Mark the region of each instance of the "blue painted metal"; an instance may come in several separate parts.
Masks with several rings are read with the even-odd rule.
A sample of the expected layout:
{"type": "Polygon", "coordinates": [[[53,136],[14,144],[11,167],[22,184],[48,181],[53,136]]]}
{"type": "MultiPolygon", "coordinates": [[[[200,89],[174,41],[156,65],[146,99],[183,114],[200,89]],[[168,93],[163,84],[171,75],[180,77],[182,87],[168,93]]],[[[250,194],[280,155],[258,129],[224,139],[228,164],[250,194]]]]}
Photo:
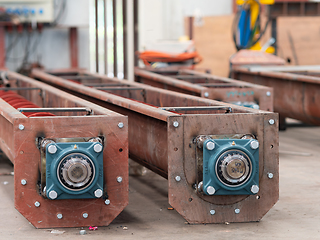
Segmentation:
{"type": "Polygon", "coordinates": [[[96,142],[73,142],[71,143],[54,143],[46,145],[46,196],[50,199],[49,195],[50,191],[54,190],[58,196],[54,200],[61,199],[75,199],[96,198],[94,193],[97,189],[101,189],[103,192],[103,150],[98,153],[94,151],[94,145],[101,144],[96,142]],[[59,165],[64,158],[71,155],[76,156],[80,156],[83,158],[87,158],[91,160],[93,164],[93,171],[94,169],[93,179],[90,184],[83,189],[79,190],[71,190],[67,188],[59,181],[58,174],[58,169],[59,165]],[[48,148],[52,145],[56,145],[57,149],[56,153],[52,154],[48,152],[48,148]]]}
{"type": "Polygon", "coordinates": [[[204,142],[203,153],[203,191],[205,195],[210,195],[207,191],[208,186],[214,187],[215,191],[214,195],[254,195],[251,191],[251,187],[255,185],[259,186],[259,147],[253,150],[250,146],[250,142],[258,140],[252,139],[209,139],[204,142]],[[232,186],[226,184],[220,180],[218,174],[218,170],[219,158],[224,156],[224,154],[233,154],[231,153],[241,154],[249,160],[250,164],[250,173],[246,179],[241,184],[232,186]],[[215,144],[215,148],[213,150],[209,150],[205,147],[208,142],[212,142],[215,144]]]}

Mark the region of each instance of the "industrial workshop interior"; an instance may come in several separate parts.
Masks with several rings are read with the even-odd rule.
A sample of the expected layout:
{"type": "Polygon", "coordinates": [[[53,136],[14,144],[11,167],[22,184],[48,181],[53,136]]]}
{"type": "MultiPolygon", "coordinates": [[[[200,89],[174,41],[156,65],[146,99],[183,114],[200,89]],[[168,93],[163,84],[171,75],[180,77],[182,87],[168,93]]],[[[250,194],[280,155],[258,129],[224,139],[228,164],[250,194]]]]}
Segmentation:
{"type": "Polygon", "coordinates": [[[320,1],[312,0],[47,0],[0,0],[0,196],[1,202],[0,239],[207,239],[320,239],[320,26],[320,1]]]}

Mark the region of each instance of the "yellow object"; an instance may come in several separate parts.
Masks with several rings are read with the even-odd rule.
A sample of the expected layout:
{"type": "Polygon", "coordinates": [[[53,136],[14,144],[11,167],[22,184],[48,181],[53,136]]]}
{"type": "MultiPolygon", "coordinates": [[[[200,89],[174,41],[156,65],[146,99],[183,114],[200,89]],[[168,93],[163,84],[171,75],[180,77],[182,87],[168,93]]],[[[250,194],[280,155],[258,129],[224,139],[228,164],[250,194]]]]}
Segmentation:
{"type": "MultiPolygon", "coordinates": [[[[273,5],[275,1],[276,0],[259,0],[260,4],[269,5],[273,5]]],[[[248,3],[253,1],[255,0],[237,0],[236,3],[238,5],[243,5],[244,3],[248,3]]]]}

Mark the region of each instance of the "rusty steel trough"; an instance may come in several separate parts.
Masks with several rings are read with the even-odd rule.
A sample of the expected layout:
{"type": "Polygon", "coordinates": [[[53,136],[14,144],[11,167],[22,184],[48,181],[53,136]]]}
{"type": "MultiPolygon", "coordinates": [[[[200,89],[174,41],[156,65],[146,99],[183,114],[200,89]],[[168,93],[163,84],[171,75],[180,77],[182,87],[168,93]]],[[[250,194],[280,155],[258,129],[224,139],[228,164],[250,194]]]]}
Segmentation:
{"type": "MultiPolygon", "coordinates": [[[[104,75],[94,74],[81,70],[59,70],[46,72],[34,68],[31,75],[37,79],[102,106],[125,115],[129,117],[129,157],[168,179],[168,192],[169,204],[190,223],[214,223],[259,221],[277,201],[279,197],[278,115],[274,113],[252,109],[152,87],[143,84],[110,78],[104,75]],[[209,196],[201,192],[200,178],[202,169],[199,164],[205,164],[202,157],[203,140],[209,141],[212,150],[212,142],[218,139],[231,139],[230,146],[235,145],[240,136],[252,136],[248,138],[259,141],[258,157],[259,166],[256,171],[260,189],[257,194],[215,195],[209,196]]],[[[253,191],[257,190],[256,185],[253,191]]],[[[210,194],[215,194],[212,190],[210,194]]]]}
{"type": "MultiPolygon", "coordinates": [[[[280,121],[284,124],[287,117],[299,120],[306,123],[316,125],[320,125],[320,78],[312,75],[317,75],[311,72],[306,75],[285,72],[286,67],[273,66],[263,67],[251,67],[235,68],[231,70],[233,78],[252,83],[273,87],[274,91],[274,111],[279,113],[280,121]]],[[[294,68],[290,67],[289,66],[288,71],[294,72],[294,68]]],[[[302,71],[300,65],[297,70],[302,71]]]]}
{"type": "Polygon", "coordinates": [[[249,106],[267,111],[273,111],[273,90],[272,88],[259,85],[213,75],[186,69],[168,70],[135,68],[135,81],[157,87],[170,90],[210,99],[231,103],[244,106],[249,106]]]}
{"type": "MultiPolygon", "coordinates": [[[[124,116],[69,94],[43,83],[16,73],[4,70],[0,75],[5,78],[6,87],[1,87],[2,98],[0,98],[0,147],[14,165],[14,196],[16,209],[32,224],[37,228],[68,227],[99,226],[108,226],[128,204],[128,118],[124,116]],[[55,172],[50,172],[47,165],[50,157],[59,152],[61,147],[71,145],[71,149],[63,149],[70,154],[64,156],[63,171],[68,171],[66,163],[75,166],[72,173],[74,179],[78,177],[79,165],[89,168],[93,185],[97,178],[102,182],[101,189],[95,191],[95,186],[90,190],[91,185],[86,185],[85,191],[94,191],[95,197],[78,197],[80,193],[79,187],[67,197],[57,197],[57,192],[52,191],[47,196],[46,191],[49,186],[49,179],[55,178],[55,172]],[[94,146],[95,152],[99,157],[98,165],[90,165],[94,160],[88,158],[81,146],[94,146]],[[13,105],[8,103],[8,95],[16,97],[18,102],[28,102],[25,107],[16,109],[13,105]],[[38,106],[30,111],[36,113],[37,117],[31,117],[29,108],[31,104],[38,106]],[[78,157],[81,148],[82,158],[78,157]],[[87,164],[82,160],[87,158],[87,164]],[[117,127],[121,122],[122,128],[117,127]],[[49,146],[47,150],[42,146],[49,146]],[[46,112],[43,117],[41,112],[46,112]],[[121,182],[117,181],[120,176],[121,182]]],[[[63,183],[66,187],[65,179],[59,178],[63,183]]],[[[69,180],[69,189],[73,187],[69,180]]]]}

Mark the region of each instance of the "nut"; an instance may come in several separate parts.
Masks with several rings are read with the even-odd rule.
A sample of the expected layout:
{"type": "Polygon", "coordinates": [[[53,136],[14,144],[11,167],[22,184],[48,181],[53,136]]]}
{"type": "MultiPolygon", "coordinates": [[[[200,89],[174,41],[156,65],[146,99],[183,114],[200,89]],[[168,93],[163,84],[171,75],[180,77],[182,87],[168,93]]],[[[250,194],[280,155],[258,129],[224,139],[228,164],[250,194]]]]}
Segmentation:
{"type": "Polygon", "coordinates": [[[124,127],[124,125],[121,121],[120,123],[119,121],[118,126],[120,129],[124,127]]]}
{"type": "Polygon", "coordinates": [[[117,182],[120,183],[121,183],[123,179],[121,178],[123,177],[119,176],[117,178],[117,182]]]}
{"type": "Polygon", "coordinates": [[[235,209],[235,213],[238,214],[240,213],[240,209],[236,208],[238,209],[235,209]]]}
{"type": "Polygon", "coordinates": [[[104,192],[100,189],[97,189],[97,191],[96,189],[94,193],[95,197],[99,198],[102,197],[103,193],[104,192]]]}
{"type": "Polygon", "coordinates": [[[57,147],[53,144],[51,145],[49,145],[48,148],[48,152],[51,154],[55,154],[57,151],[57,147]]]}
{"type": "Polygon", "coordinates": [[[266,94],[267,96],[271,96],[271,92],[269,91],[267,91],[266,94]]]}
{"type": "Polygon", "coordinates": [[[18,130],[24,130],[25,127],[23,126],[25,125],[19,124],[18,128],[20,129],[18,130]]]}
{"type": "Polygon", "coordinates": [[[250,142],[250,147],[254,150],[258,148],[259,146],[259,142],[255,140],[254,140],[250,142]]]}
{"type": "Polygon", "coordinates": [[[274,173],[269,173],[267,174],[269,179],[272,179],[274,175],[272,174],[274,173]]]}
{"type": "Polygon", "coordinates": [[[49,192],[49,197],[52,199],[56,199],[58,195],[56,191],[52,190],[49,192]]]}
{"type": "Polygon", "coordinates": [[[88,218],[88,213],[84,213],[82,214],[83,218],[86,218],[84,219],[88,218]]]}
{"type": "Polygon", "coordinates": [[[214,195],[215,191],[215,188],[212,186],[208,186],[207,189],[206,188],[208,194],[210,195],[214,195]]]}
{"type": "Polygon", "coordinates": [[[94,150],[96,153],[100,153],[102,150],[102,145],[98,143],[94,145],[94,150]]]}
{"type": "Polygon", "coordinates": [[[40,202],[37,201],[34,203],[35,207],[40,207],[40,202]]]}
{"type": "Polygon", "coordinates": [[[211,141],[209,141],[208,143],[207,141],[206,148],[211,151],[212,150],[215,148],[215,143],[211,141]]]}
{"type": "Polygon", "coordinates": [[[204,97],[207,97],[205,98],[209,97],[209,93],[207,92],[205,92],[204,95],[204,97]]]}
{"type": "Polygon", "coordinates": [[[177,182],[181,181],[181,177],[180,176],[176,176],[175,179],[177,182]]]}
{"type": "Polygon", "coordinates": [[[270,125],[273,125],[275,123],[274,119],[270,119],[269,122],[270,125]]]}
{"type": "Polygon", "coordinates": [[[105,202],[106,205],[109,205],[110,204],[110,200],[108,199],[106,199],[105,202]]]}
{"type": "Polygon", "coordinates": [[[179,125],[179,122],[175,121],[174,120],[173,125],[176,129],[179,125]]]}
{"type": "Polygon", "coordinates": [[[63,217],[64,216],[60,213],[58,213],[57,216],[58,219],[62,219],[63,217]]]}
{"type": "Polygon", "coordinates": [[[259,192],[259,187],[256,185],[252,185],[251,188],[251,192],[255,194],[259,192]]]}
{"type": "Polygon", "coordinates": [[[28,182],[24,179],[22,179],[21,182],[22,185],[26,185],[27,183],[28,182]]]}
{"type": "Polygon", "coordinates": [[[213,210],[210,210],[210,214],[213,215],[215,214],[215,210],[211,209],[213,210]]]}

